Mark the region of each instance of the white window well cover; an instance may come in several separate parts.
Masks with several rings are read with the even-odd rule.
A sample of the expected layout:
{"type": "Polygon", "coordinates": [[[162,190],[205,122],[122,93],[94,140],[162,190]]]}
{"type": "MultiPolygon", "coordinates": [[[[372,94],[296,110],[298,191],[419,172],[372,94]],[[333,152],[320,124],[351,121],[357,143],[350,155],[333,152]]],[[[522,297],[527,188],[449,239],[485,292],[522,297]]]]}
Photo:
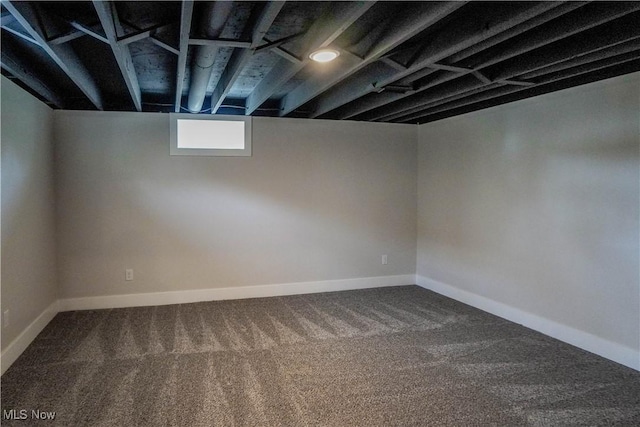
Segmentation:
{"type": "Polygon", "coordinates": [[[251,156],[251,118],[242,116],[209,116],[182,114],[170,114],[171,126],[171,141],[170,154],[175,155],[228,156],[251,156]]]}

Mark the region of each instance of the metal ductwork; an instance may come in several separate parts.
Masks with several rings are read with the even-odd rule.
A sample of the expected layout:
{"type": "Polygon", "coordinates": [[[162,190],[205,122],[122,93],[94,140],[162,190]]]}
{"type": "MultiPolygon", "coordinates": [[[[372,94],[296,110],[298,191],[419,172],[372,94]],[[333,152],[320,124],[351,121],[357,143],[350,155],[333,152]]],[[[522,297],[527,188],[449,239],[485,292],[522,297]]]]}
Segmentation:
{"type": "MultiPolygon", "coordinates": [[[[218,48],[215,46],[197,46],[191,68],[190,86],[188,96],[188,108],[191,113],[199,113],[202,109],[207,89],[211,76],[218,48]]],[[[233,8],[233,2],[220,1],[207,4],[202,23],[202,33],[209,39],[214,39],[219,37],[230,15],[233,8]]]]}

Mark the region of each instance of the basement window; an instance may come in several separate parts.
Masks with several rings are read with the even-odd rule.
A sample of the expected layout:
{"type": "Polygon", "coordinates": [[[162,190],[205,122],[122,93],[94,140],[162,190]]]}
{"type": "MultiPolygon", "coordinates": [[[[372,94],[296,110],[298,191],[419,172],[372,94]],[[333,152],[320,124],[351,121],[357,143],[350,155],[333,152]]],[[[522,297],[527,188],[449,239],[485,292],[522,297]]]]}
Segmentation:
{"type": "Polygon", "coordinates": [[[200,156],[251,156],[251,127],[252,123],[251,117],[239,116],[207,115],[177,114],[170,114],[170,155],[200,156]]]}

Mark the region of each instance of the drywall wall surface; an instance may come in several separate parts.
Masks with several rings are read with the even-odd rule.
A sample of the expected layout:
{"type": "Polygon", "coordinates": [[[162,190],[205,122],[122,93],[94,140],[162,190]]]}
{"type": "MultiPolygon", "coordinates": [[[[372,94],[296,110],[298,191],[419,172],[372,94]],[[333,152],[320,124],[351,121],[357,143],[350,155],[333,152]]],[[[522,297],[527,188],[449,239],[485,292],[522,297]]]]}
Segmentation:
{"type": "Polygon", "coordinates": [[[417,275],[440,282],[636,350],[640,347],[639,223],[640,191],[639,157],[640,141],[640,74],[636,73],[423,125],[419,129],[418,228],[417,275]]]}
{"type": "Polygon", "coordinates": [[[249,157],[191,157],[169,155],[169,117],[165,114],[55,111],[55,120],[59,242],[59,267],[62,298],[249,286],[411,274],[415,273],[417,126],[263,118],[253,118],[253,155],[249,157]],[[134,269],[134,281],[124,280],[127,268],[134,269]],[[381,265],[382,254],[388,255],[388,265],[381,265]]]}
{"type": "Polygon", "coordinates": [[[55,216],[53,170],[52,110],[3,76],[1,80],[1,191],[2,195],[1,206],[2,237],[1,296],[2,313],[9,311],[8,327],[3,322],[1,346],[3,350],[57,299],[55,244],[55,216]]]}

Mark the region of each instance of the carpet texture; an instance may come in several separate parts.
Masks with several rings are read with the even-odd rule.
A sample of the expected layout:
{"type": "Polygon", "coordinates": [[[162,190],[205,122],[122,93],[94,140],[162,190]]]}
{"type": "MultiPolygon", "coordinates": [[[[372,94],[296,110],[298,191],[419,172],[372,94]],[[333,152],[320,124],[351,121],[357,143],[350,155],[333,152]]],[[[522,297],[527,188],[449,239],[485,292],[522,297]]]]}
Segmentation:
{"type": "Polygon", "coordinates": [[[415,286],[294,296],[120,309],[59,313],[2,378],[3,425],[120,426],[387,426],[477,426],[640,425],[640,373],[499,318],[415,286]],[[54,421],[36,421],[31,410],[55,411],[54,421]],[[25,421],[9,420],[11,410],[28,415],[25,421]]]}

